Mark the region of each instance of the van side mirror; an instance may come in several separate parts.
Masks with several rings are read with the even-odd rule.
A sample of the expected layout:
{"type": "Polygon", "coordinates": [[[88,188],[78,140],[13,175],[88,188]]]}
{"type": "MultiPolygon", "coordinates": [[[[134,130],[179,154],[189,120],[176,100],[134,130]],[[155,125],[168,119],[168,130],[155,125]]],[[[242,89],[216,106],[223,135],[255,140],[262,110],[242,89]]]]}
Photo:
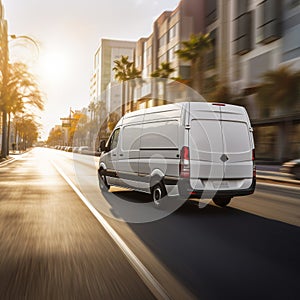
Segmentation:
{"type": "Polygon", "coordinates": [[[103,152],[107,151],[106,142],[107,141],[103,140],[100,142],[100,151],[103,152]]]}

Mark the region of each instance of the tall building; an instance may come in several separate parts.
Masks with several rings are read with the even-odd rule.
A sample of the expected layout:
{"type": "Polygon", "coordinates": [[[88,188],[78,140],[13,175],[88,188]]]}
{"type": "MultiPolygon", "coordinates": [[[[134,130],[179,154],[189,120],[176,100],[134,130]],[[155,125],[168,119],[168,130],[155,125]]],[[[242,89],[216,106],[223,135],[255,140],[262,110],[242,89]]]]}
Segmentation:
{"type": "Polygon", "coordinates": [[[114,77],[115,75],[112,70],[114,66],[114,61],[120,59],[122,55],[127,57],[128,55],[129,61],[133,61],[136,44],[135,42],[118,40],[106,39],[101,39],[100,44],[96,51],[94,56],[93,73],[91,80],[90,93],[91,101],[97,102],[98,101],[105,101],[107,106],[108,111],[112,111],[117,107],[121,105],[121,101],[119,104],[120,96],[120,91],[116,91],[119,85],[117,83],[114,77]],[[107,93],[111,93],[110,97],[108,97],[107,93]],[[107,89],[113,89],[110,91],[107,89]]]}
{"type": "MultiPolygon", "coordinates": [[[[175,52],[180,49],[181,42],[189,39],[192,33],[205,32],[204,21],[204,0],[182,0],[176,8],[172,11],[165,11],[153,22],[153,31],[149,37],[140,39],[137,43],[135,64],[137,68],[142,71],[142,78],[149,79],[154,71],[160,67],[161,63],[170,63],[175,70],[170,77],[179,77],[184,80],[190,78],[190,63],[179,59],[175,52]]],[[[138,101],[138,108],[150,107],[161,103],[154,100],[161,97],[162,90],[157,87],[155,83],[148,80],[150,84],[145,84],[140,88],[137,87],[135,91],[135,100],[138,101]]]]}
{"type": "Polygon", "coordinates": [[[231,42],[230,47],[230,81],[234,92],[240,95],[242,102],[240,104],[246,106],[255,127],[255,134],[257,149],[257,157],[280,161],[293,157],[298,157],[300,153],[300,104],[295,90],[295,108],[288,112],[276,107],[268,116],[260,108],[256,99],[257,88],[263,80],[262,76],[268,71],[277,69],[281,66],[287,65],[294,70],[300,70],[300,41],[299,37],[300,21],[300,0],[294,0],[229,0],[230,12],[230,28],[229,33],[231,42]]]}
{"type": "Polygon", "coordinates": [[[272,0],[229,0],[230,12],[230,31],[229,35],[232,42],[230,45],[230,80],[236,91],[245,91],[247,95],[252,92],[254,87],[260,82],[262,74],[269,70],[276,69],[279,65],[286,64],[290,64],[295,69],[300,70],[300,41],[299,36],[300,22],[300,2],[297,0],[286,0],[282,1],[272,0]]]}

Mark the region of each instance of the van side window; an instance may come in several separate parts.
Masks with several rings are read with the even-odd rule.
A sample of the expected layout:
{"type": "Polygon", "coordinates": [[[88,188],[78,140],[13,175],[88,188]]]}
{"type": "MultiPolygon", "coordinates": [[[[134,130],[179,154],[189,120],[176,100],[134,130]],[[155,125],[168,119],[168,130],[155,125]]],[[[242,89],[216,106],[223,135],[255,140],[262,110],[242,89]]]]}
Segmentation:
{"type": "Polygon", "coordinates": [[[109,150],[110,151],[117,147],[118,142],[119,138],[120,129],[118,129],[120,128],[116,129],[110,139],[109,144],[108,146],[109,150]]]}

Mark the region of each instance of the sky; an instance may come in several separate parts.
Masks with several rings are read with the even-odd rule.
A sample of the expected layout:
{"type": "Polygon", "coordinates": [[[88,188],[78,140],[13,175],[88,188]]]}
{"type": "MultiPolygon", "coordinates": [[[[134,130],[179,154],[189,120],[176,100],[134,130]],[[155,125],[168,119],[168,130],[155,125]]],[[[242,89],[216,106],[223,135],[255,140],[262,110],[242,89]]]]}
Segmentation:
{"type": "Polygon", "coordinates": [[[61,124],[60,117],[67,117],[70,109],[74,110],[89,106],[89,86],[93,68],[93,56],[99,44],[101,38],[117,39],[135,41],[142,37],[148,37],[151,33],[154,20],[165,10],[174,10],[178,4],[180,0],[87,0],[83,1],[75,0],[2,0],[8,25],[8,33],[20,36],[26,35],[36,40],[39,46],[38,52],[34,45],[20,39],[11,41],[9,45],[11,59],[19,59],[27,63],[37,78],[45,98],[45,111],[39,114],[43,129],[41,135],[43,139],[47,138],[49,132],[54,125],[61,124]]]}

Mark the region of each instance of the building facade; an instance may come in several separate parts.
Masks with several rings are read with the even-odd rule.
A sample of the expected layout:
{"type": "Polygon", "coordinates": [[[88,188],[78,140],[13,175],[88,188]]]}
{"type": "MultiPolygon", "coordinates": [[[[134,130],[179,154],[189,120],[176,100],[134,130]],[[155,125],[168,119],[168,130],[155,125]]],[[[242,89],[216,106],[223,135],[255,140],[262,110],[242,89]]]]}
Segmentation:
{"type": "MultiPolygon", "coordinates": [[[[166,98],[166,94],[174,101],[187,100],[187,95],[174,90],[174,82],[165,80],[165,86],[151,78],[151,74],[160,67],[161,63],[168,62],[175,71],[169,76],[184,80],[190,78],[191,72],[190,62],[180,60],[175,51],[181,48],[183,41],[189,40],[191,34],[204,33],[209,33],[212,43],[212,48],[205,56],[204,84],[207,94],[217,89],[218,85],[228,86],[234,104],[246,106],[255,128],[257,151],[258,158],[282,161],[288,158],[300,156],[300,109],[290,113],[277,111],[276,114],[264,119],[257,103],[256,96],[257,87],[262,81],[263,74],[270,70],[276,70],[279,66],[287,65],[294,70],[300,70],[300,41],[299,37],[300,23],[300,0],[181,0],[177,7],[172,11],[165,11],[154,21],[152,33],[147,37],[140,38],[129,52],[121,47],[116,53],[129,56],[130,60],[134,60],[136,68],[142,72],[143,81],[134,84],[133,99],[128,99],[135,102],[134,109],[145,108],[166,103],[160,100],[166,98]]],[[[107,104],[108,111],[112,111],[120,102],[122,91],[116,86],[112,73],[112,61],[118,58],[117,54],[112,60],[111,50],[105,50],[105,41],[98,49],[95,56],[94,73],[91,89],[92,99],[102,99],[100,95],[106,90],[104,98],[107,104]]]]}
{"type": "Polygon", "coordinates": [[[107,108],[108,111],[112,111],[121,105],[118,100],[121,92],[116,92],[118,85],[115,79],[113,69],[115,60],[119,60],[123,56],[128,56],[129,61],[133,61],[136,42],[118,40],[106,39],[101,39],[100,44],[95,53],[94,58],[93,69],[93,73],[90,84],[90,100],[93,102],[97,102],[102,101],[106,102],[107,108]],[[115,95],[112,99],[108,94],[111,96],[115,95]],[[109,89],[113,89],[113,91],[109,91],[109,89]]]}
{"type": "Polygon", "coordinates": [[[281,66],[287,66],[294,71],[300,70],[300,41],[299,37],[300,21],[300,0],[286,0],[282,1],[272,0],[230,0],[229,5],[230,25],[229,30],[230,42],[230,65],[229,80],[233,93],[239,96],[240,100],[239,104],[246,106],[255,129],[256,152],[259,159],[281,162],[291,158],[300,157],[300,110],[299,97],[295,91],[295,107],[289,111],[274,109],[270,115],[264,116],[263,112],[258,104],[256,96],[257,88],[263,80],[263,76],[267,71],[276,70],[281,66]]]}

